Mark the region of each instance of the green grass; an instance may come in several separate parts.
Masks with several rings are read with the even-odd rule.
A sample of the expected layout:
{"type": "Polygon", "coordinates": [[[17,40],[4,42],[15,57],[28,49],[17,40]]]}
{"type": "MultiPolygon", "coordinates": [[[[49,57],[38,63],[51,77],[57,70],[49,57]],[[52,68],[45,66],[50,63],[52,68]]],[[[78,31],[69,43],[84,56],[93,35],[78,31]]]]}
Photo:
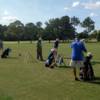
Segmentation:
{"type": "MultiPolygon", "coordinates": [[[[12,52],[9,59],[0,59],[0,100],[100,100],[100,95],[99,97],[100,91],[100,50],[100,44],[98,43],[91,43],[86,45],[88,49],[88,51],[91,51],[92,52],[94,57],[93,60],[93,65],[95,73],[95,75],[98,79],[93,82],[84,82],[74,81],[73,75],[72,73],[72,69],[68,68],[59,68],[57,67],[53,69],[45,68],[44,66],[44,62],[40,62],[36,60],[36,46],[34,42],[33,44],[27,43],[22,43],[18,45],[17,43],[11,44],[13,43],[5,43],[5,47],[9,47],[12,48],[12,52]],[[21,56],[19,56],[19,53],[21,53],[21,56]]],[[[63,55],[65,57],[70,57],[71,52],[70,45],[71,44],[60,44],[59,53],[63,55]]],[[[44,59],[46,59],[51,47],[52,47],[52,44],[44,43],[43,48],[43,53],[44,59]]],[[[67,65],[69,62],[69,60],[67,60],[67,65]]]]}

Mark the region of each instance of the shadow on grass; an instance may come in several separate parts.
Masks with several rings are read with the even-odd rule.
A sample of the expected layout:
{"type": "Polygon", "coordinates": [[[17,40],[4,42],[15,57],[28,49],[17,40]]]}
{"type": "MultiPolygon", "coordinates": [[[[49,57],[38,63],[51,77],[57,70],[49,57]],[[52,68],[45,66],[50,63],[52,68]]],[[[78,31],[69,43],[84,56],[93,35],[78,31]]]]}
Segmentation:
{"type": "Polygon", "coordinates": [[[0,96],[0,100],[15,100],[10,96],[0,96]]]}
{"type": "Polygon", "coordinates": [[[95,79],[91,81],[87,81],[88,83],[100,85],[100,77],[95,77],[95,79]]]}
{"type": "Polygon", "coordinates": [[[58,68],[70,68],[70,66],[64,65],[62,66],[58,66],[58,68]]]}
{"type": "Polygon", "coordinates": [[[5,58],[0,58],[3,60],[8,60],[6,59],[11,60],[16,60],[20,58],[16,57],[7,57],[5,58]]]}
{"type": "Polygon", "coordinates": [[[92,65],[100,64],[100,61],[92,61],[92,65]]]}
{"type": "MultiPolygon", "coordinates": [[[[18,57],[8,57],[8,59],[18,59],[18,57]]],[[[6,59],[6,58],[5,57],[5,59],[6,59]]]]}

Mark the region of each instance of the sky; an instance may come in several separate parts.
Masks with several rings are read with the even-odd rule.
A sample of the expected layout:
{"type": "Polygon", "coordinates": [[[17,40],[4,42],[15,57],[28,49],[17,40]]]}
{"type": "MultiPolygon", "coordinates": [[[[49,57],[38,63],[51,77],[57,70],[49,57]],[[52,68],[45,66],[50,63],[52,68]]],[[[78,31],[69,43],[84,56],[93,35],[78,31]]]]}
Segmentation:
{"type": "Polygon", "coordinates": [[[35,23],[39,21],[42,21],[40,22],[44,23],[50,19],[53,18],[59,18],[67,15],[71,17],[75,16],[79,18],[82,22],[86,17],[90,16],[95,22],[96,29],[100,29],[100,0],[0,0],[0,24],[5,24],[7,25],[12,22],[16,20],[20,20],[21,22],[25,24],[29,22],[31,22],[35,23]]]}

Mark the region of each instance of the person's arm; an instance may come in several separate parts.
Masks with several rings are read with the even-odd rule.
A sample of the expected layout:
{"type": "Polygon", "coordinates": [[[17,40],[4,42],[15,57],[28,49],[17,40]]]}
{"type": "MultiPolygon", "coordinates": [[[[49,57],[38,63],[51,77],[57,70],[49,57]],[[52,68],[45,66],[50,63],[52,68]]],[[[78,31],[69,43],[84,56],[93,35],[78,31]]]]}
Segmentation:
{"type": "Polygon", "coordinates": [[[73,48],[73,42],[70,46],[70,48],[73,48]]]}
{"type": "Polygon", "coordinates": [[[84,52],[87,52],[87,50],[85,46],[86,45],[82,45],[82,48],[84,52]]]}

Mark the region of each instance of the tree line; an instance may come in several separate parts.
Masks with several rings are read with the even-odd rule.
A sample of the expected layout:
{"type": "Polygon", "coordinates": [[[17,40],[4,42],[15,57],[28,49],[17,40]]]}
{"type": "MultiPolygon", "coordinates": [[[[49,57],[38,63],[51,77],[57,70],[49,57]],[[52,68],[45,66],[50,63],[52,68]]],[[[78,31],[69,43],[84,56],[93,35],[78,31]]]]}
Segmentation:
{"type": "Polygon", "coordinates": [[[45,21],[45,25],[44,29],[42,26],[43,26],[42,22],[40,22],[40,21],[36,23],[30,22],[24,25],[21,21],[17,20],[13,22],[8,25],[4,25],[0,24],[0,39],[4,40],[13,41],[18,41],[23,40],[21,41],[30,40],[36,40],[40,37],[41,37],[45,40],[55,40],[53,39],[58,38],[62,40],[73,39],[77,35],[81,38],[95,38],[100,41],[100,31],[95,30],[95,22],[89,17],[87,17],[81,22],[79,18],[74,16],[74,17],[70,18],[72,17],[67,16],[63,16],[60,18],[53,18],[46,22],[45,21]],[[76,28],[77,30],[77,26],[84,28],[83,32],[79,33],[77,33],[76,28]],[[92,34],[88,34],[90,33],[92,32],[92,34]]]}

